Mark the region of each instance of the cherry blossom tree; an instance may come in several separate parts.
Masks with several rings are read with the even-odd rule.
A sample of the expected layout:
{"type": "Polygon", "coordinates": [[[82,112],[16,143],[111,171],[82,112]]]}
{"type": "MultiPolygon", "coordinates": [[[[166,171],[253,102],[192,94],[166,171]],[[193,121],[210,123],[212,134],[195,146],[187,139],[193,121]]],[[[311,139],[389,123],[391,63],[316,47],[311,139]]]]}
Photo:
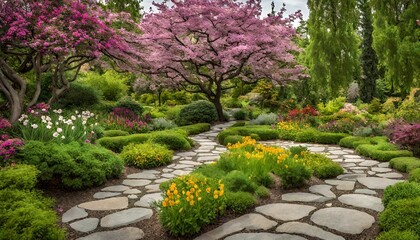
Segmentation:
{"type": "Polygon", "coordinates": [[[111,57],[115,63],[121,63],[120,60],[135,63],[135,48],[128,43],[133,41],[136,35],[122,29],[112,29],[112,24],[123,21],[131,21],[129,14],[116,14],[103,11],[99,4],[92,0],[62,0],[58,1],[52,0],[0,0],[0,89],[7,99],[10,107],[10,122],[16,122],[25,106],[24,101],[27,88],[27,80],[21,74],[33,71],[36,77],[36,91],[27,105],[30,106],[36,103],[41,91],[41,74],[47,71],[53,72],[51,85],[52,97],[49,102],[54,102],[65,91],[69,88],[69,83],[75,80],[82,66],[87,63],[105,56],[111,57]]]}
{"type": "Polygon", "coordinates": [[[143,34],[139,39],[144,49],[142,56],[143,62],[141,66],[144,73],[150,74],[155,82],[164,82],[179,86],[191,92],[199,92],[204,93],[217,109],[219,120],[224,121],[223,111],[220,101],[222,91],[235,87],[235,81],[230,80],[239,79],[248,83],[254,83],[263,79],[271,80],[276,84],[284,84],[288,81],[298,79],[303,69],[297,65],[292,53],[299,50],[291,40],[295,35],[295,30],[292,25],[292,21],[301,16],[300,12],[291,15],[287,18],[283,18],[285,7],[277,14],[261,19],[261,6],[259,0],[248,0],[245,4],[235,0],[171,0],[171,7],[167,6],[167,1],[161,4],[155,4],[159,12],[144,15],[141,25],[143,34]]]}

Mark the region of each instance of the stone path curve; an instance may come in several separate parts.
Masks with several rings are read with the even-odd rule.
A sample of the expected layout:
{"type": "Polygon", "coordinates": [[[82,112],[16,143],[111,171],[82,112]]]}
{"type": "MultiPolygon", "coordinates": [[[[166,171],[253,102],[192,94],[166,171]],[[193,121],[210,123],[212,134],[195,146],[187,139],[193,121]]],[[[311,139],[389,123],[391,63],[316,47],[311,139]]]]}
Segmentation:
{"type": "MultiPolygon", "coordinates": [[[[354,151],[336,146],[313,144],[302,144],[286,141],[267,141],[263,144],[285,147],[300,145],[306,146],[312,152],[325,154],[334,161],[340,163],[345,170],[344,174],[339,176],[335,179],[325,180],[323,184],[309,186],[307,192],[295,192],[283,194],[280,202],[260,206],[255,208],[253,212],[232,220],[196,238],[198,240],[225,239],[231,240],[248,239],[269,240],[273,239],[286,240],[319,239],[340,240],[347,236],[352,235],[356,236],[372,226],[375,221],[374,215],[383,210],[383,206],[377,193],[388,186],[401,181],[402,175],[389,168],[388,163],[382,163],[372,160],[367,160],[360,156],[356,155],[354,151]],[[298,221],[304,218],[310,218],[310,224],[298,221]],[[339,206],[332,205],[338,201],[339,206]]],[[[148,239],[141,229],[129,225],[152,217],[155,212],[152,207],[151,203],[162,199],[159,184],[177,176],[188,174],[199,165],[211,163],[217,160],[220,154],[227,150],[224,146],[217,144],[215,139],[218,133],[233,123],[226,123],[213,126],[209,132],[202,133],[192,137],[200,147],[191,151],[174,154],[174,163],[165,167],[161,171],[153,170],[144,170],[127,176],[120,185],[106,187],[93,195],[96,200],[79,204],[65,212],[61,220],[75,230],[86,234],[79,240],[98,240],[102,239],[111,240],[123,239],[127,240],[148,239]],[[110,213],[99,218],[89,217],[86,210],[110,213]],[[110,229],[107,231],[95,231],[99,226],[110,229]]]]}

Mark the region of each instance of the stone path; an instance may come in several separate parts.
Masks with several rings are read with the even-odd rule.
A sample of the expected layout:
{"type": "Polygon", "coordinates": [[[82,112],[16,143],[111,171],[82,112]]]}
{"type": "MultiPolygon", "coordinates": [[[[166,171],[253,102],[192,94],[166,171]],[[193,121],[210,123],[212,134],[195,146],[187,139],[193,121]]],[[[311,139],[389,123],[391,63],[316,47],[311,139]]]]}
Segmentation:
{"type": "MultiPolygon", "coordinates": [[[[322,153],[343,166],[346,172],[335,179],[324,180],[324,184],[309,186],[307,191],[286,193],[281,196],[281,201],[274,203],[256,207],[253,212],[232,220],[196,238],[198,240],[225,239],[233,240],[246,239],[255,239],[262,240],[269,239],[290,240],[317,239],[340,240],[351,235],[356,236],[372,226],[375,221],[375,215],[384,209],[378,194],[388,186],[402,181],[402,175],[389,168],[388,163],[382,163],[364,158],[355,154],[353,150],[333,146],[314,144],[299,144],[287,141],[267,141],[263,143],[287,148],[292,146],[301,145],[307,146],[311,152],[322,153]]],[[[113,240],[122,239],[126,240],[149,239],[141,229],[129,225],[151,218],[156,212],[151,204],[162,199],[159,184],[177,176],[188,174],[199,165],[211,163],[217,160],[220,154],[226,151],[225,147],[216,143],[215,138],[220,131],[231,125],[227,123],[214,126],[210,131],[192,137],[200,147],[191,151],[177,153],[174,157],[174,163],[160,170],[145,170],[127,176],[120,185],[106,187],[93,195],[94,201],[82,203],[72,208],[63,214],[62,221],[75,230],[85,234],[80,240],[113,240]],[[101,218],[90,217],[87,211],[104,212],[101,218]],[[110,229],[95,232],[99,226],[103,229],[110,229]]]]}

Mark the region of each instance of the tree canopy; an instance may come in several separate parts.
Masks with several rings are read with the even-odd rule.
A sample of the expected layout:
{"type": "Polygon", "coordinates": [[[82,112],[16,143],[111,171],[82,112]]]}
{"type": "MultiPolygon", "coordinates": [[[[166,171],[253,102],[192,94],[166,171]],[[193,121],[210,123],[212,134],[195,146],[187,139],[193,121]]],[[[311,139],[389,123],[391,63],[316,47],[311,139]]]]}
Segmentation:
{"type": "Polygon", "coordinates": [[[260,20],[261,10],[260,2],[252,0],[242,3],[238,1],[218,0],[192,0],[176,1],[172,0],[172,8],[165,4],[155,4],[159,12],[146,15],[140,24],[143,34],[140,39],[145,50],[143,56],[143,70],[151,75],[154,81],[168,82],[174,85],[180,86],[189,91],[204,93],[210,101],[214,103],[218,111],[219,120],[224,120],[220,99],[223,90],[227,90],[236,86],[231,80],[236,78],[251,83],[264,79],[269,79],[278,84],[283,84],[290,80],[297,80],[301,73],[302,67],[297,65],[292,52],[300,49],[291,41],[296,32],[292,25],[292,21],[300,16],[300,11],[288,18],[283,18],[284,8],[276,15],[260,20]]]}

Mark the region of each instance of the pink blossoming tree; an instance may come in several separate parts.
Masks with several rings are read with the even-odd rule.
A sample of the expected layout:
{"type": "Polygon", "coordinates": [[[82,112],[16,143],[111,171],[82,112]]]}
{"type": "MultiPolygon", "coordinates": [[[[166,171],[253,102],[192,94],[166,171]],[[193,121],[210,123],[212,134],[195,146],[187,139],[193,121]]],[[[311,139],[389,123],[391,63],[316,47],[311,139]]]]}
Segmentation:
{"type": "Polygon", "coordinates": [[[277,84],[284,84],[288,81],[298,79],[301,73],[301,67],[297,65],[292,53],[299,50],[291,40],[295,35],[295,30],[292,26],[292,21],[301,16],[300,11],[283,19],[284,8],[276,15],[261,19],[261,6],[259,0],[248,0],[245,4],[235,0],[170,0],[173,6],[169,7],[165,2],[161,4],[155,4],[159,12],[145,15],[140,26],[144,34],[139,40],[145,50],[142,57],[143,61],[142,68],[143,72],[151,75],[154,82],[166,82],[185,89],[188,91],[204,93],[217,109],[219,120],[224,120],[220,98],[223,91],[234,87],[237,79],[250,83],[254,83],[263,79],[268,79],[277,84]]]}
{"type": "Polygon", "coordinates": [[[113,24],[131,20],[128,14],[115,14],[103,11],[99,4],[92,0],[62,0],[58,1],[54,0],[0,0],[0,89],[7,99],[10,107],[10,121],[15,122],[19,117],[23,109],[36,103],[41,91],[41,74],[47,71],[54,73],[50,84],[52,91],[52,97],[48,103],[54,102],[64,92],[69,88],[69,83],[76,79],[82,65],[105,56],[111,57],[116,63],[123,59],[127,62],[135,63],[135,59],[131,57],[136,55],[134,49],[128,42],[132,42],[136,35],[122,29],[111,28],[113,24]],[[36,91],[26,105],[24,103],[27,87],[27,80],[21,75],[33,70],[36,77],[36,91]]]}

